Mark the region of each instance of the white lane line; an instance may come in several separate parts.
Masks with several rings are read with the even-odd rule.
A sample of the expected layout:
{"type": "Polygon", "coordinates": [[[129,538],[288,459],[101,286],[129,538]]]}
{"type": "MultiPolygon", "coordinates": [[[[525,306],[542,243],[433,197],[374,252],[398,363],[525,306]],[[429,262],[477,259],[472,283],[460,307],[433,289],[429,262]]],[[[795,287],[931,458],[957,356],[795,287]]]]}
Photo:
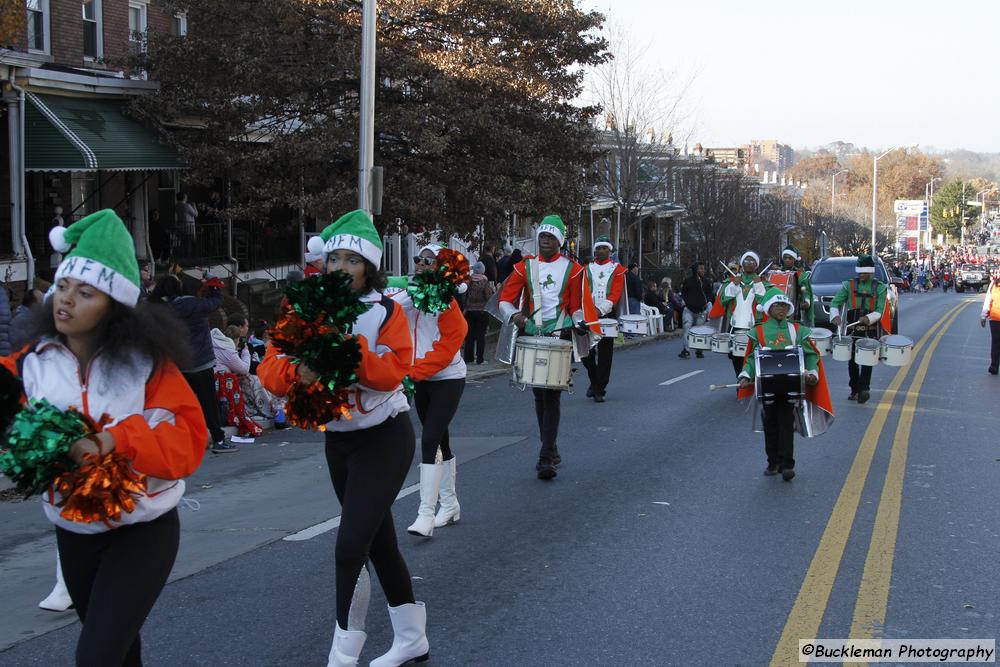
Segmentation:
{"type": "MultiPolygon", "coordinates": [[[[335,529],[340,526],[341,516],[337,516],[284,537],[282,541],[303,541],[308,540],[335,529]]],[[[401,490],[395,499],[398,500],[419,491],[419,484],[415,484],[401,490]]]]}
{"type": "Polygon", "coordinates": [[[696,370],[680,376],[674,378],[666,381],[660,384],[660,386],[668,386],[699,374],[703,372],[703,370],[696,370]]]}

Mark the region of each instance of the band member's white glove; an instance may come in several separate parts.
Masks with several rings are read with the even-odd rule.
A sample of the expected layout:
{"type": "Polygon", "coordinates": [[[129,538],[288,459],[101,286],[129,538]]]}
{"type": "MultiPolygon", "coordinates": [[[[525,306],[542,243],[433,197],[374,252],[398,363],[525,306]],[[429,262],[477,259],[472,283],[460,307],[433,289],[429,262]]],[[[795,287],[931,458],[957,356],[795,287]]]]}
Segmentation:
{"type": "Polygon", "coordinates": [[[458,286],[457,290],[459,294],[464,294],[468,289],[468,284],[464,282],[463,282],[458,285],[458,286]]]}

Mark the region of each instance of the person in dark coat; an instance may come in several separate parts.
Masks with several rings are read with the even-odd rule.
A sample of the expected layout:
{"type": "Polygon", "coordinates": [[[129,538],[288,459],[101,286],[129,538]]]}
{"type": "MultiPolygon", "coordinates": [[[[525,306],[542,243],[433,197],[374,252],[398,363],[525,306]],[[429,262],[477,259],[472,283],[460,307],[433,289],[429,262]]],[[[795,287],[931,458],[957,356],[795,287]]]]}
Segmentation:
{"type": "Polygon", "coordinates": [[[498,282],[502,283],[505,282],[513,270],[514,266],[521,262],[524,259],[520,249],[514,249],[511,254],[503,257],[498,263],[498,282]]]}
{"type": "Polygon", "coordinates": [[[0,355],[6,356],[11,354],[10,332],[11,314],[9,294],[5,284],[0,283],[0,355]]]}
{"type": "Polygon", "coordinates": [[[204,287],[204,297],[186,295],[181,278],[174,274],[168,274],[159,280],[150,296],[150,301],[167,304],[188,328],[192,353],[191,367],[180,370],[196,395],[201,405],[213,444],[211,451],[215,453],[226,453],[239,450],[236,446],[226,442],[221,423],[219,405],[216,396],[214,369],[216,360],[209,325],[209,315],[219,309],[223,302],[222,282],[217,279],[209,280],[204,287]]]}
{"type": "Polygon", "coordinates": [[[625,275],[625,288],[628,300],[628,314],[636,315],[641,314],[641,310],[640,305],[643,294],[643,288],[638,269],[638,263],[631,263],[625,275]]]}
{"type": "MultiPolygon", "coordinates": [[[[687,336],[692,326],[699,326],[706,323],[713,298],[713,286],[711,281],[706,275],[706,268],[704,263],[698,262],[691,266],[691,273],[683,282],[681,288],[681,297],[684,303],[682,319],[684,329],[683,342],[683,348],[678,356],[682,358],[691,357],[688,349],[687,336]]],[[[696,356],[701,359],[703,355],[701,350],[696,350],[696,356]]]]}
{"type": "Polygon", "coordinates": [[[497,282],[498,274],[498,268],[496,260],[494,256],[494,247],[488,244],[484,249],[482,254],[478,260],[483,263],[485,270],[484,276],[485,275],[487,280],[494,284],[497,282]]]}
{"type": "Polygon", "coordinates": [[[44,301],[44,293],[38,289],[31,289],[25,293],[20,304],[16,310],[9,326],[9,343],[12,351],[19,350],[33,340],[36,336],[38,324],[34,313],[44,301]]]}

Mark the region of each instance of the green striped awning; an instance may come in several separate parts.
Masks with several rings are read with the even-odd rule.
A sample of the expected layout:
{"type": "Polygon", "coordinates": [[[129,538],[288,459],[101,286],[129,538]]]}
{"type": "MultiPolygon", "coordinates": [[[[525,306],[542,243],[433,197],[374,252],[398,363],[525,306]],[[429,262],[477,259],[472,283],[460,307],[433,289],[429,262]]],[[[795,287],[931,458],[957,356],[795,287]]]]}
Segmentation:
{"type": "Polygon", "coordinates": [[[124,100],[56,96],[29,92],[25,109],[25,170],[30,171],[77,171],[170,170],[186,168],[174,149],[159,142],[154,134],[135,120],[124,114],[124,100]]]}

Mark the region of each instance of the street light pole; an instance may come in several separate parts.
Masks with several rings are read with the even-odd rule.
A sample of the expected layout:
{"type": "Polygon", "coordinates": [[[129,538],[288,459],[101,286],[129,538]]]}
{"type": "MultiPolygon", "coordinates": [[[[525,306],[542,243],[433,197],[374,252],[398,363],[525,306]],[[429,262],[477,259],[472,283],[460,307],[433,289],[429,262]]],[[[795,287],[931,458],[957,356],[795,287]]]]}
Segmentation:
{"type": "Polygon", "coordinates": [[[376,0],[363,0],[362,17],[362,40],[360,74],[360,102],[358,188],[358,208],[371,215],[372,209],[372,195],[371,178],[374,160],[374,114],[375,92],[375,53],[376,31],[376,0]]]}
{"type": "Polygon", "coordinates": [[[876,254],[877,203],[877,164],[880,159],[899,148],[909,148],[917,146],[915,145],[904,147],[897,147],[886,150],[881,154],[873,158],[872,218],[872,239],[871,248],[872,256],[876,254]]]}

